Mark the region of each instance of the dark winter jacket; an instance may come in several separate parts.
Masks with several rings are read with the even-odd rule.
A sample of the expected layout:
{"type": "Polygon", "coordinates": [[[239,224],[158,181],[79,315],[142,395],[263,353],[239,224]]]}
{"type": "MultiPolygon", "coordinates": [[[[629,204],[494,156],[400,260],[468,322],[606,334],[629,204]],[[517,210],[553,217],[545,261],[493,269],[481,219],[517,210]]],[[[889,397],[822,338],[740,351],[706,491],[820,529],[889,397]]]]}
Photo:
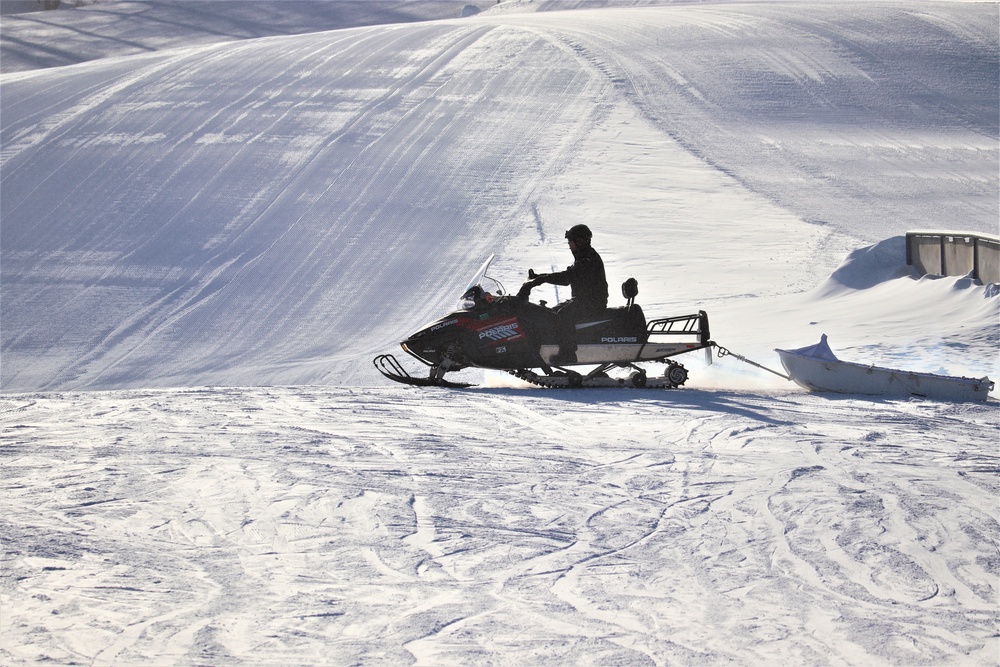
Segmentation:
{"type": "Polygon", "coordinates": [[[540,276],[541,282],[571,287],[572,298],[577,307],[590,312],[597,312],[602,311],[607,307],[608,295],[608,287],[603,262],[599,254],[590,245],[577,250],[574,254],[575,262],[564,271],[540,276]]]}

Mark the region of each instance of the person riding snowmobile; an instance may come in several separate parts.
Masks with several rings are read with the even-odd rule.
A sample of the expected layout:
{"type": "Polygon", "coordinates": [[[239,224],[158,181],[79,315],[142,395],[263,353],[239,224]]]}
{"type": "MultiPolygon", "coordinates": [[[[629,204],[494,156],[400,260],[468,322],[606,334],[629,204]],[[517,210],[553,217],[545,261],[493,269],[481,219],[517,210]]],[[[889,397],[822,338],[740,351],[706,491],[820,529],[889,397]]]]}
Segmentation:
{"type": "Polygon", "coordinates": [[[578,224],[566,231],[565,236],[575,261],[566,270],[554,273],[535,275],[521,286],[518,297],[523,300],[528,300],[532,288],[544,283],[571,287],[572,298],[558,305],[553,309],[558,315],[555,333],[559,343],[559,353],[551,360],[555,365],[575,363],[577,346],[575,338],[575,325],[587,319],[601,317],[607,308],[608,287],[602,258],[591,245],[593,234],[585,224],[578,224]]]}

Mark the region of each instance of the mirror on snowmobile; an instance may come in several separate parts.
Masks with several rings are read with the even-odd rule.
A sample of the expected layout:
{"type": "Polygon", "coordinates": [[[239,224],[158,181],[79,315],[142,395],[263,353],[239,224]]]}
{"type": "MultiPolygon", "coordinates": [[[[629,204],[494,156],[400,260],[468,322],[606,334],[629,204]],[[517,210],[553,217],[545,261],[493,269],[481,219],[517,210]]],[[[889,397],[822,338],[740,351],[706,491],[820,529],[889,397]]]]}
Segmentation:
{"type": "Polygon", "coordinates": [[[483,298],[484,292],[483,288],[478,283],[468,289],[462,297],[459,306],[461,310],[469,310],[474,308],[480,304],[483,298]]]}

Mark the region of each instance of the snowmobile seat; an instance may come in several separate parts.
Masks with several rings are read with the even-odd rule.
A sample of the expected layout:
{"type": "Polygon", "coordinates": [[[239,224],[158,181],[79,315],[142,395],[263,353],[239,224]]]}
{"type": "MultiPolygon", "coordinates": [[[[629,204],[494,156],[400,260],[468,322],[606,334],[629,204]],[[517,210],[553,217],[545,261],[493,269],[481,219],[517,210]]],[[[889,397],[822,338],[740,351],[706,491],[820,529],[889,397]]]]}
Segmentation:
{"type": "Polygon", "coordinates": [[[642,309],[639,305],[634,304],[624,307],[610,308],[606,310],[606,316],[611,320],[610,325],[616,330],[632,333],[637,332],[645,333],[647,324],[642,309]]]}
{"type": "Polygon", "coordinates": [[[621,287],[623,296],[627,301],[627,306],[632,306],[638,293],[638,284],[635,278],[633,277],[623,282],[621,287]]]}
{"type": "Polygon", "coordinates": [[[622,293],[628,304],[624,307],[606,308],[601,323],[596,326],[587,327],[577,332],[578,342],[585,344],[614,344],[645,343],[647,339],[647,323],[642,310],[634,301],[638,293],[638,284],[635,278],[630,278],[622,284],[622,293]]]}
{"type": "Polygon", "coordinates": [[[626,298],[627,304],[625,308],[608,309],[611,316],[616,322],[616,325],[631,331],[638,330],[645,332],[647,324],[643,313],[641,309],[635,302],[635,298],[638,293],[638,284],[636,278],[632,277],[622,283],[621,287],[623,296],[626,298]]]}
{"type": "Polygon", "coordinates": [[[638,284],[635,278],[630,278],[622,284],[622,294],[628,304],[624,307],[607,308],[604,312],[601,323],[596,326],[589,326],[584,329],[577,329],[578,343],[587,344],[612,344],[645,343],[647,338],[646,321],[641,307],[634,303],[638,292],[638,284]]]}
{"type": "Polygon", "coordinates": [[[645,343],[647,338],[646,320],[640,306],[633,304],[625,307],[609,308],[605,310],[600,322],[588,325],[577,325],[577,341],[581,344],[598,344],[645,343]]]}

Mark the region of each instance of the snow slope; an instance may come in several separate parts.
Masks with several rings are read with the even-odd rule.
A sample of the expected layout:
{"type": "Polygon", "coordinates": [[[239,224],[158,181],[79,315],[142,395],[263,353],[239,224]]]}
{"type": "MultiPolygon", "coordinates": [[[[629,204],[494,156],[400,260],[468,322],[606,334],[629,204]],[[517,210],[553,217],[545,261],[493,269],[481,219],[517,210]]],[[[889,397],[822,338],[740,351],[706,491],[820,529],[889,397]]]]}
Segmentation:
{"type": "MultiPolygon", "coordinates": [[[[560,4],[509,2],[466,19],[383,25],[351,13],[348,29],[238,40],[231,14],[212,12],[197,31],[155,24],[192,3],[121,3],[84,10],[96,61],[0,74],[0,530],[0,662],[7,664],[513,664],[994,665],[1000,663],[997,401],[974,405],[813,395],[734,360],[683,359],[693,377],[680,391],[542,391],[495,374],[463,373],[486,386],[461,393],[386,385],[369,361],[453,305],[457,287],[493,251],[497,276],[514,289],[527,271],[567,265],[563,229],[582,220],[592,226],[613,284],[635,275],[647,315],[708,310],[717,342],[778,368],[773,348],[806,346],[825,332],[840,358],[924,371],[1000,377],[997,289],[962,278],[917,278],[905,265],[901,234],[918,226],[998,233],[998,5],[994,3],[697,3],[534,12],[560,4]]],[[[35,36],[54,53],[66,26],[35,36]]],[[[292,10],[273,29],[280,34],[302,18],[292,10]]]]}
{"type": "MultiPolygon", "coordinates": [[[[725,304],[734,297],[796,293],[819,284],[850,251],[918,226],[997,231],[997,4],[843,4],[708,4],[508,14],[212,44],[3,76],[2,379],[4,390],[370,382],[369,359],[454,302],[455,283],[491,252],[498,252],[503,280],[516,285],[526,270],[569,263],[560,232],[581,219],[593,226],[613,284],[635,273],[646,310],[703,307],[722,320],[716,336],[725,344],[760,350],[819,336],[805,322],[756,339],[729,325],[725,304]]],[[[956,339],[949,325],[919,315],[891,322],[894,335],[962,344],[983,339],[960,356],[990,358],[996,342],[994,298],[985,319],[956,339]]],[[[856,330],[851,346],[886,338],[877,321],[856,330]]],[[[768,304],[754,300],[755,321],[769,321],[768,304]]],[[[928,290],[914,289],[907,301],[925,304],[928,290]]]]}
{"type": "Polygon", "coordinates": [[[106,0],[85,0],[70,11],[37,11],[42,2],[2,1],[0,9],[6,16],[0,24],[0,72],[12,72],[70,65],[105,58],[269,36],[308,33],[353,27],[459,17],[496,4],[487,0],[339,0],[332,2],[309,0],[145,0],[141,2],[106,0]]]}

